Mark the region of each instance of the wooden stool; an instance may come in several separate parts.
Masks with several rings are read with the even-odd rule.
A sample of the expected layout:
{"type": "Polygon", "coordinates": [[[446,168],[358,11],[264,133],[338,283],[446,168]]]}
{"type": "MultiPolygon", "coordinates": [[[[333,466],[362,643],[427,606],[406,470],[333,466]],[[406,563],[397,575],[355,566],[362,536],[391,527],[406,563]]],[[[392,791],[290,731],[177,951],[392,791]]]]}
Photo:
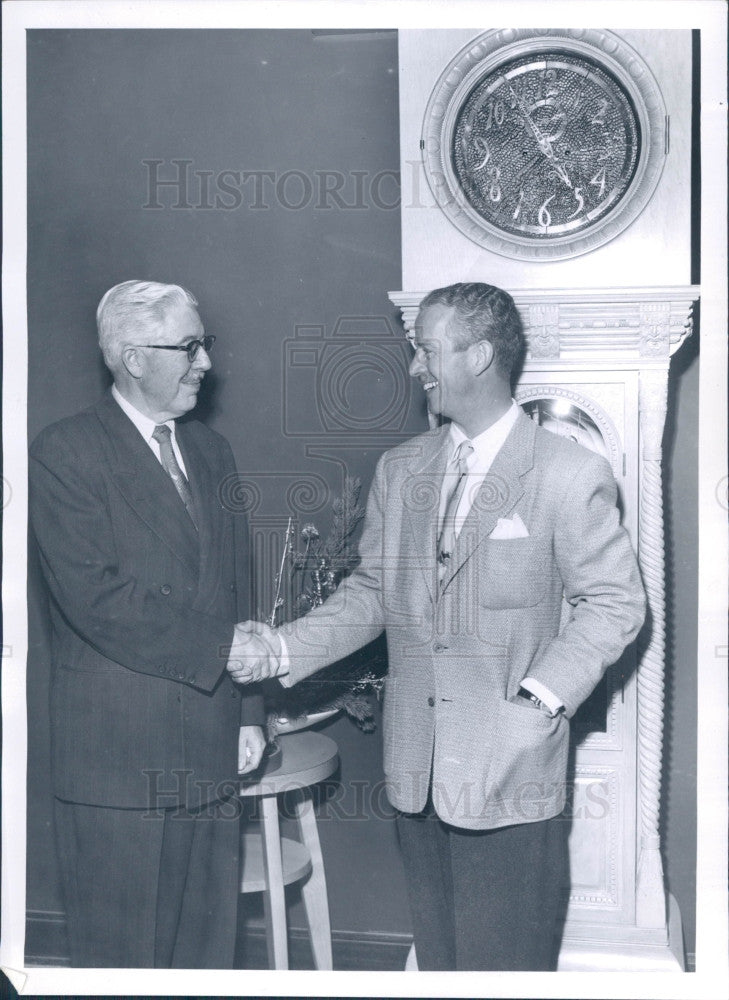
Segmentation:
{"type": "Polygon", "coordinates": [[[284,886],[305,878],[301,888],[310,934],[315,967],[320,970],[332,970],[331,930],[324,868],[310,787],[333,773],[338,765],[338,747],[332,739],[318,732],[303,731],[277,737],[282,753],[280,766],[271,774],[265,774],[254,784],[241,781],[240,796],[257,797],[261,800],[261,834],[244,833],[242,846],[243,858],[240,892],[263,891],[269,961],[275,969],[288,969],[287,928],[284,886]],[[295,810],[301,841],[281,837],[279,827],[278,794],[293,790],[297,792],[295,810]]]}

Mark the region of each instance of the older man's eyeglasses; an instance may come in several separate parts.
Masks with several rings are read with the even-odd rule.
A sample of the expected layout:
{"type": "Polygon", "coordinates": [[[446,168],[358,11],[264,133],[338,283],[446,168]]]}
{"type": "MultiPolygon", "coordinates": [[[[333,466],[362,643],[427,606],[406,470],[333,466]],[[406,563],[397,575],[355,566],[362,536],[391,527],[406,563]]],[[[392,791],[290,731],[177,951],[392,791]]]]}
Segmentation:
{"type": "Polygon", "coordinates": [[[183,345],[141,345],[148,348],[178,351],[183,351],[187,353],[188,359],[191,363],[194,361],[201,347],[208,353],[217,338],[213,335],[207,335],[200,339],[195,339],[183,345]]]}

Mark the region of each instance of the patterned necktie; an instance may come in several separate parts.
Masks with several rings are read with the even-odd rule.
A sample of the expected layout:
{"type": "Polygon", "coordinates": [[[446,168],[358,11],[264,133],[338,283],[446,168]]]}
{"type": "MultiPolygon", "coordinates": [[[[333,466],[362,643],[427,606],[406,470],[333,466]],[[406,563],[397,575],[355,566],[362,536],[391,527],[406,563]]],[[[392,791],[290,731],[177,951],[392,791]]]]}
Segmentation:
{"type": "Polygon", "coordinates": [[[161,463],[171,478],[180,497],[196,529],[198,528],[195,512],[194,502],[189,484],[176,459],[171,442],[171,432],[169,427],[163,424],[155,427],[152,438],[159,443],[161,463]]]}
{"type": "Polygon", "coordinates": [[[437,548],[438,556],[438,571],[439,581],[443,583],[449,560],[454,549],[457,535],[456,530],[456,513],[466,485],[467,477],[467,462],[474,449],[470,441],[464,440],[457,448],[449,464],[444,477],[444,485],[451,477],[457,479],[452,487],[447,502],[437,548]]]}

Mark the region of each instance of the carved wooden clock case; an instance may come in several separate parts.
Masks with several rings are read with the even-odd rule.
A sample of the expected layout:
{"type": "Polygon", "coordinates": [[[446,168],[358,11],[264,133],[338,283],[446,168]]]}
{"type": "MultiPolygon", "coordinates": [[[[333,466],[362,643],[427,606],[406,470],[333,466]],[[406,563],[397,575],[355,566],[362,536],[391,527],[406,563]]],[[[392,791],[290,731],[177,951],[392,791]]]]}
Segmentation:
{"type": "Polygon", "coordinates": [[[570,903],[559,968],[573,970],[665,970],[683,968],[680,912],[664,886],[660,846],[660,819],[665,651],[665,603],[661,453],[670,359],[689,334],[697,287],[690,285],[690,39],[688,31],[489,31],[400,31],[403,291],[389,293],[410,332],[424,293],[455,281],[485,281],[511,290],[524,320],[529,352],[515,397],[533,420],[606,456],[619,484],[623,518],[638,554],[650,607],[650,626],[612,669],[574,719],[569,809],[572,818],[570,903]]]}

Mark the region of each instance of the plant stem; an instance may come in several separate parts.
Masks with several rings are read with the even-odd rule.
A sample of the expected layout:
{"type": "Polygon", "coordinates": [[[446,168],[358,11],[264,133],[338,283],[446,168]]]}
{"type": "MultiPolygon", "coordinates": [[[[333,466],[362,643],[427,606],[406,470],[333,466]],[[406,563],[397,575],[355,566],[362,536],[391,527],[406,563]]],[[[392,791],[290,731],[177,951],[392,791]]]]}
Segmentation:
{"type": "Polygon", "coordinates": [[[277,624],[277,619],[281,601],[281,591],[284,568],[286,559],[291,546],[293,530],[293,519],[289,516],[280,567],[276,577],[276,587],[273,607],[268,619],[267,623],[271,628],[275,628],[277,624]]]}

